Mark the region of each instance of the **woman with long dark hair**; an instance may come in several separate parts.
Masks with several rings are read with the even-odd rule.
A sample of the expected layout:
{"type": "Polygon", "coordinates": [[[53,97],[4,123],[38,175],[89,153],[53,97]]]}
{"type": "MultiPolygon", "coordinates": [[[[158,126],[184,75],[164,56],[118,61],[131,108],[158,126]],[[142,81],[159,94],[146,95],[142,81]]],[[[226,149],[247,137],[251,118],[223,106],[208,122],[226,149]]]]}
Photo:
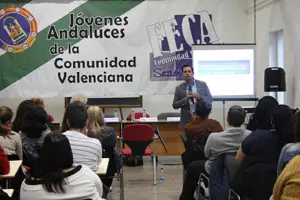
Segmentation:
{"type": "Polygon", "coordinates": [[[36,170],[33,176],[35,178],[28,178],[22,182],[20,199],[23,200],[55,200],[53,199],[62,200],[68,199],[77,200],[89,199],[96,200],[101,200],[102,192],[102,184],[98,176],[89,168],[83,165],[73,166],[73,155],[69,141],[65,135],[61,134],[51,134],[53,133],[47,135],[40,153],[39,162],[39,170],[36,170]]]}
{"type": "Polygon", "coordinates": [[[16,132],[18,132],[20,131],[20,127],[23,121],[25,113],[35,107],[36,107],[36,105],[34,101],[30,100],[23,100],[19,105],[17,109],[15,118],[12,124],[12,130],[16,132]]]}

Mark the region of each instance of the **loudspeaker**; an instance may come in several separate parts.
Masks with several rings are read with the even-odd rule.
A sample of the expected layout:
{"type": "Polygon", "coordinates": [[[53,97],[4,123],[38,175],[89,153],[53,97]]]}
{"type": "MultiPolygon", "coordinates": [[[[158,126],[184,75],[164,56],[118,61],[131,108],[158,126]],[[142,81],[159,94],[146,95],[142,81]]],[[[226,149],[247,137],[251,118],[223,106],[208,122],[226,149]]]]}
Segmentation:
{"type": "Polygon", "coordinates": [[[264,79],[264,88],[265,92],[278,91],[286,91],[286,90],[285,71],[281,68],[277,67],[271,67],[273,68],[268,68],[265,70],[264,79]]]}

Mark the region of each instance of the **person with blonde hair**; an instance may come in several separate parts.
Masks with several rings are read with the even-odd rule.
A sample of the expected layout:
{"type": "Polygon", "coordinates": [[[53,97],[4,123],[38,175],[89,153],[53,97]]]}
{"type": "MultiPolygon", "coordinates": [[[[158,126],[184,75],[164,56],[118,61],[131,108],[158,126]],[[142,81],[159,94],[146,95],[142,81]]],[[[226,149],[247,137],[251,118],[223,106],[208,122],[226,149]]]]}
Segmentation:
{"type": "MultiPolygon", "coordinates": [[[[108,169],[106,175],[107,176],[113,176],[122,166],[122,161],[120,155],[114,150],[116,143],[116,132],[114,128],[105,125],[104,116],[103,112],[99,106],[90,106],[88,109],[88,124],[87,126],[88,130],[88,134],[86,134],[90,137],[97,138],[101,142],[103,150],[104,150],[103,153],[102,157],[106,157],[110,158],[109,163],[108,169]]],[[[112,183],[113,178],[105,178],[101,181],[108,187],[110,187],[112,183]]]]}
{"type": "Polygon", "coordinates": [[[87,104],[88,99],[87,98],[87,97],[81,94],[76,94],[78,95],[73,95],[71,98],[70,103],[78,101],[83,103],[86,104],[87,104]]]}
{"type": "Polygon", "coordinates": [[[1,106],[0,109],[0,144],[2,147],[5,153],[9,158],[12,157],[16,156],[19,158],[18,159],[22,160],[23,156],[22,151],[22,144],[20,135],[13,131],[12,131],[11,127],[13,115],[13,113],[11,109],[5,106],[1,106]]]}

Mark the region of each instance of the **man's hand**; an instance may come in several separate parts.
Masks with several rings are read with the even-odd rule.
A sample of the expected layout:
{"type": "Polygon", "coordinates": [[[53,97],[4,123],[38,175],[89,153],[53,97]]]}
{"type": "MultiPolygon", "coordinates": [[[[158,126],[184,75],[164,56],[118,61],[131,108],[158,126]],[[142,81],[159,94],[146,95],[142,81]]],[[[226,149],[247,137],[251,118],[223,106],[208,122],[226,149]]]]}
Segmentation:
{"type": "Polygon", "coordinates": [[[192,96],[198,100],[201,100],[202,98],[202,96],[201,95],[197,93],[193,93],[192,96]]]}
{"type": "Polygon", "coordinates": [[[189,92],[188,92],[186,96],[187,97],[189,98],[194,97],[193,93],[189,92]]]}

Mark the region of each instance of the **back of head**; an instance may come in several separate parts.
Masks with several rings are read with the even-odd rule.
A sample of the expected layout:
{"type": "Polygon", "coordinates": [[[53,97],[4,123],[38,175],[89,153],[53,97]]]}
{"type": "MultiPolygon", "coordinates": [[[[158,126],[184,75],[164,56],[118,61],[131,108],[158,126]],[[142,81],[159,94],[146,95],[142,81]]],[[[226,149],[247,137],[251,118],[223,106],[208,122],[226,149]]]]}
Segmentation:
{"type": "Polygon", "coordinates": [[[211,103],[210,103],[203,101],[198,101],[196,105],[196,109],[195,112],[198,117],[205,119],[208,117],[212,109],[212,107],[211,103]]]}
{"type": "Polygon", "coordinates": [[[252,131],[258,129],[271,129],[272,127],[271,119],[272,113],[274,110],[278,105],[278,103],[276,99],[270,96],[266,96],[262,98],[261,98],[258,103],[255,109],[254,113],[251,117],[248,124],[247,129],[252,131]]]}
{"type": "Polygon", "coordinates": [[[273,127],[275,130],[276,135],[279,137],[279,148],[281,149],[284,145],[288,143],[293,142],[294,138],[293,119],[293,115],[292,111],[290,107],[286,105],[279,105],[274,111],[272,114],[272,121],[273,127]]]}
{"type": "Polygon", "coordinates": [[[87,98],[87,97],[81,94],[77,94],[79,95],[75,95],[71,97],[70,103],[77,102],[77,101],[81,102],[85,104],[87,104],[88,99],[87,98]]]}
{"type": "Polygon", "coordinates": [[[35,102],[37,106],[40,106],[44,107],[44,103],[43,99],[39,98],[32,98],[31,100],[35,102]]]}
{"type": "Polygon", "coordinates": [[[5,106],[1,106],[0,109],[0,134],[4,135],[10,132],[10,128],[6,126],[11,122],[13,115],[13,113],[11,109],[5,106]]]}
{"type": "Polygon", "coordinates": [[[35,102],[31,100],[25,100],[20,103],[17,109],[15,118],[12,124],[12,129],[17,132],[21,131],[20,130],[20,127],[25,115],[26,111],[28,111],[32,109],[37,106],[36,105],[35,102]]]}
{"type": "Polygon", "coordinates": [[[244,123],[246,114],[245,110],[240,106],[236,105],[235,105],[231,107],[230,108],[228,112],[228,116],[227,121],[228,119],[228,124],[234,127],[239,127],[244,123]]]}
{"type": "Polygon", "coordinates": [[[20,130],[30,138],[38,138],[41,136],[42,132],[46,130],[47,128],[47,124],[46,126],[47,120],[47,115],[45,111],[42,107],[37,106],[33,108],[32,109],[25,112],[23,121],[22,122],[20,128],[20,130]]]}
{"type": "Polygon", "coordinates": [[[88,118],[87,108],[85,104],[81,102],[74,102],[70,104],[69,104],[66,110],[66,116],[65,116],[70,129],[78,129],[82,130],[85,126],[88,118]]]}
{"type": "Polygon", "coordinates": [[[88,130],[94,134],[98,136],[99,136],[101,127],[104,126],[104,116],[102,111],[99,106],[90,106],[88,109],[88,130]]]}
{"type": "Polygon", "coordinates": [[[63,179],[63,170],[73,167],[73,156],[71,148],[69,141],[65,135],[61,134],[56,134],[50,133],[45,137],[42,149],[40,154],[39,161],[40,172],[37,176],[44,179],[44,183],[43,185],[45,189],[49,192],[64,192],[63,183],[64,183],[63,179]]]}

